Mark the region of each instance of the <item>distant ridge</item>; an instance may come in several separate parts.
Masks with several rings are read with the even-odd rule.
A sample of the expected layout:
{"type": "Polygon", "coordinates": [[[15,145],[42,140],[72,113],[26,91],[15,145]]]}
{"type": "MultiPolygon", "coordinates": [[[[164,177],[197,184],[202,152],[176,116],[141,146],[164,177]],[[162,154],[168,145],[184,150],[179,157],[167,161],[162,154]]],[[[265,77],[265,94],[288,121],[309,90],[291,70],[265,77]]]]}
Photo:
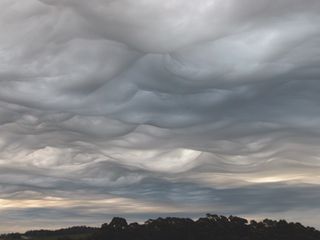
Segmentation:
{"type": "Polygon", "coordinates": [[[0,235],[0,239],[5,240],[105,240],[203,240],[283,240],[320,240],[320,232],[312,227],[306,227],[299,223],[294,223],[283,220],[278,221],[267,219],[261,221],[247,220],[243,218],[232,216],[227,217],[213,214],[207,214],[206,217],[202,217],[195,221],[188,218],[180,218],[172,217],[153,219],[147,220],[144,224],[132,223],[128,224],[125,218],[114,217],[110,223],[105,223],[99,228],[82,226],[67,228],[56,230],[38,230],[28,231],[24,233],[13,233],[0,235]]]}

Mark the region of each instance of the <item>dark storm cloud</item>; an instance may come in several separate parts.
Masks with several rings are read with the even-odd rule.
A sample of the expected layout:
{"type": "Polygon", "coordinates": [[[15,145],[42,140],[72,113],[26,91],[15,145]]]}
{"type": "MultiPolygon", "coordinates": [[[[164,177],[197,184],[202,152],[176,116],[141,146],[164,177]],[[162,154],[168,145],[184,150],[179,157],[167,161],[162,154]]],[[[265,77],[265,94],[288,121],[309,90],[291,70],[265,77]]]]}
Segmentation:
{"type": "Polygon", "coordinates": [[[127,0],[107,1],[35,0],[17,1],[0,0],[0,199],[2,222],[10,225],[10,221],[22,222],[26,219],[39,219],[38,223],[52,224],[44,217],[50,213],[55,219],[65,215],[70,224],[81,216],[91,224],[113,213],[128,215],[133,219],[168,213],[195,215],[211,211],[225,213],[259,216],[283,212],[293,219],[300,215],[305,221],[312,211],[319,211],[319,156],[320,130],[319,92],[320,36],[319,19],[320,3],[316,0],[284,0],[273,2],[262,0],[203,0],[196,3],[190,0],[160,1],[131,1],[127,0]]]}

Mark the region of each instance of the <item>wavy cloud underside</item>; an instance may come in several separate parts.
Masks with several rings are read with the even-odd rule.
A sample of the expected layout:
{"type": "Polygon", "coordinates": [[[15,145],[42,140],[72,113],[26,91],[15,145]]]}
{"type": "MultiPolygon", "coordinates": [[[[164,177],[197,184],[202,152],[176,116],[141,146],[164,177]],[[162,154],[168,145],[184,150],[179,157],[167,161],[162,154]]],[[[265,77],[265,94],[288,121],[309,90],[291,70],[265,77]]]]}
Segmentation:
{"type": "Polygon", "coordinates": [[[266,0],[166,0],[162,1],[126,0],[0,0],[0,231],[70,224],[99,223],[114,215],[130,216],[134,221],[160,215],[182,215],[195,216],[208,212],[258,217],[269,216],[287,218],[319,226],[320,179],[320,109],[320,66],[320,2],[316,0],[284,0],[271,2],[266,0]]]}

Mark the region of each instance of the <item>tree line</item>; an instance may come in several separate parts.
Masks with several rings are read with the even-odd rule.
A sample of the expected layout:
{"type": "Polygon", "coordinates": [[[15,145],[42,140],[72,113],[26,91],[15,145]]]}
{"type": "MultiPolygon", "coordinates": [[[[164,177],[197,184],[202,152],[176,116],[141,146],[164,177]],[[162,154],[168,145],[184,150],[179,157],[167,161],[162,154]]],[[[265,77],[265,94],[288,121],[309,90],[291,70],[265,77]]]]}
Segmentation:
{"type": "Polygon", "coordinates": [[[34,231],[29,231],[24,234],[8,234],[0,236],[0,238],[6,240],[29,239],[44,239],[44,237],[51,237],[56,236],[58,240],[65,240],[74,239],[74,234],[84,234],[81,240],[200,240],[204,239],[209,240],[320,240],[320,232],[314,228],[304,226],[300,223],[294,223],[283,220],[278,221],[267,219],[261,221],[249,220],[235,216],[231,216],[227,217],[213,214],[209,214],[196,220],[188,218],[166,217],[168,218],[148,219],[144,224],[134,223],[127,224],[126,219],[118,217],[113,218],[111,222],[102,224],[101,228],[80,227],[76,227],[51,231],[46,230],[34,231]]]}

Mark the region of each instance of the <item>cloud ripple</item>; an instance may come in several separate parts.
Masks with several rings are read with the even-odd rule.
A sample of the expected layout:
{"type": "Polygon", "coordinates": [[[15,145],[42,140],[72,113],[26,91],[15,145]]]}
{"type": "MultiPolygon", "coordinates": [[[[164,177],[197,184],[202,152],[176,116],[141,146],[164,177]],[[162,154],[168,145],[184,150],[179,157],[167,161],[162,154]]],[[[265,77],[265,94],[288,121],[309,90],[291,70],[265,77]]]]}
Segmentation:
{"type": "Polygon", "coordinates": [[[319,126],[320,29],[318,25],[320,4],[318,0],[282,0],[274,3],[264,0],[218,0],[194,2],[190,0],[160,1],[95,0],[91,1],[51,0],[0,0],[0,90],[0,208],[2,231],[31,228],[26,222],[32,219],[40,227],[47,227],[63,217],[67,224],[88,223],[95,224],[114,215],[127,215],[137,220],[161,214],[188,214],[193,217],[206,211],[254,216],[283,216],[316,225],[318,221],[312,214],[319,211],[319,126]],[[20,227],[11,227],[12,221],[20,227]]]}

